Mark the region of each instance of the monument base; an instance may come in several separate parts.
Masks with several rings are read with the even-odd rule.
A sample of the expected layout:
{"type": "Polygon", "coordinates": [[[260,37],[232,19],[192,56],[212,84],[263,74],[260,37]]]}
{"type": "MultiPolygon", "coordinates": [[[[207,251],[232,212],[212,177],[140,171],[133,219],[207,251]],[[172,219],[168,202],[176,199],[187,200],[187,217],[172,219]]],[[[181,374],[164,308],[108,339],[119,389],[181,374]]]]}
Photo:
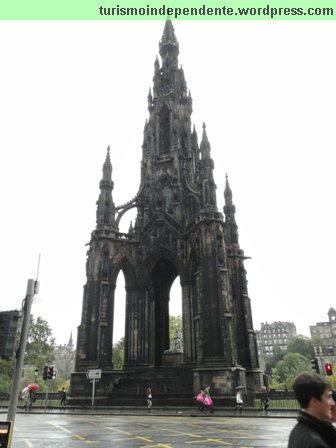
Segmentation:
{"type": "MultiPolygon", "coordinates": [[[[95,389],[94,404],[98,406],[146,406],[146,388],[151,387],[153,396],[153,406],[195,406],[195,398],[199,391],[210,385],[210,393],[214,400],[215,406],[231,407],[235,406],[236,387],[243,386],[243,395],[247,393],[252,397],[254,392],[260,392],[262,384],[262,372],[258,370],[247,370],[239,366],[228,367],[216,366],[203,367],[187,366],[181,363],[182,352],[177,351],[168,351],[165,355],[164,365],[156,367],[143,367],[121,370],[102,370],[101,378],[95,381],[95,389]]],[[[93,385],[92,380],[88,379],[85,372],[76,372],[71,375],[69,398],[69,404],[91,406],[92,400],[93,385]]]]}
{"type": "Polygon", "coordinates": [[[163,355],[163,364],[166,365],[181,365],[183,360],[183,354],[181,350],[166,350],[163,355]]]}

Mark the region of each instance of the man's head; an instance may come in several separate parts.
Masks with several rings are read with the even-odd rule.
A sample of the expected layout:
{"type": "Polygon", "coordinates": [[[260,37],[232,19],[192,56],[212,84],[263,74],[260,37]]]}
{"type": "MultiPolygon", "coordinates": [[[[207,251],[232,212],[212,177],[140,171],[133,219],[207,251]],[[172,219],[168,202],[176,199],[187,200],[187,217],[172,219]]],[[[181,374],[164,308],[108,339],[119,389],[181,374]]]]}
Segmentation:
{"type": "Polygon", "coordinates": [[[334,401],[335,404],[332,407],[332,409],[331,422],[335,423],[336,421],[336,390],[334,390],[336,389],[332,390],[332,397],[334,401]]]}
{"type": "Polygon", "coordinates": [[[293,385],[295,396],[301,407],[308,413],[321,420],[330,420],[331,418],[332,407],[334,404],[332,397],[332,392],[330,383],[323,377],[315,373],[305,372],[298,375],[295,379],[293,385]]]}

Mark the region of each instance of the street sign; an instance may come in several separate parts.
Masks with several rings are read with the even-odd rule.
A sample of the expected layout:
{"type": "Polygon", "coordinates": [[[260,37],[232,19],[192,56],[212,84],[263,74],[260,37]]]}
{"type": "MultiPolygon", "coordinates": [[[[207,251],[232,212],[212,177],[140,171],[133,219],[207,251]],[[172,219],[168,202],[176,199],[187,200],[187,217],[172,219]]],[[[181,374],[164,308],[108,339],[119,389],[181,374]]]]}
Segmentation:
{"type": "Polygon", "coordinates": [[[101,377],[101,369],[97,369],[93,370],[88,370],[86,373],[86,377],[89,379],[100,379],[101,377]]]}
{"type": "Polygon", "coordinates": [[[94,370],[88,370],[86,373],[86,377],[91,380],[90,381],[92,384],[92,407],[94,406],[95,388],[95,383],[98,382],[101,377],[101,369],[96,369],[94,370]]]}

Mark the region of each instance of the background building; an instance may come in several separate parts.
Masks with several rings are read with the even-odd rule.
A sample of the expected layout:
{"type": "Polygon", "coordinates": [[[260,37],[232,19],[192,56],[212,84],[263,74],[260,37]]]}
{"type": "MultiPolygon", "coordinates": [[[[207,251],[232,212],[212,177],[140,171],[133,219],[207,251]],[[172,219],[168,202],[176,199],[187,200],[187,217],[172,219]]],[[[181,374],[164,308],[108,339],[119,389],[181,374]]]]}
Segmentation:
{"type": "Polygon", "coordinates": [[[336,360],[336,311],[332,306],[328,311],[328,321],[324,322],[320,322],[315,325],[310,326],[311,337],[314,342],[314,350],[315,354],[319,361],[320,372],[323,372],[326,363],[334,363],[336,360]]]}
{"type": "Polygon", "coordinates": [[[66,378],[70,378],[70,374],[74,371],[75,363],[75,350],[72,337],[72,332],[70,335],[69,342],[66,344],[60,345],[56,347],[55,358],[55,364],[57,368],[58,373],[63,375],[62,376],[66,378]]]}
{"type": "Polygon", "coordinates": [[[16,310],[10,311],[4,311],[0,312],[0,358],[10,359],[15,357],[15,353],[17,346],[19,323],[21,316],[20,311],[16,310]]]}
{"type": "Polygon", "coordinates": [[[265,371],[265,356],[274,354],[274,352],[279,350],[283,351],[287,351],[288,342],[291,337],[295,337],[297,334],[296,327],[294,323],[277,321],[270,324],[266,322],[267,323],[261,323],[261,329],[256,332],[258,352],[260,367],[265,371]]]}

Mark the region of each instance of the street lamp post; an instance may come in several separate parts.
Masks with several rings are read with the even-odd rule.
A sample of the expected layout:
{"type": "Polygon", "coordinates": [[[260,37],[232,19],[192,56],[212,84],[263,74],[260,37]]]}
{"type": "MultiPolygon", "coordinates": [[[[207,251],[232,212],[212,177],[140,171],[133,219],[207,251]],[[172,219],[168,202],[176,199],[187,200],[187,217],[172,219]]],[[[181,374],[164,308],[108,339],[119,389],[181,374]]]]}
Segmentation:
{"type": "Polygon", "coordinates": [[[21,332],[16,364],[14,374],[10,397],[9,407],[8,411],[7,420],[12,422],[14,424],[18,398],[21,377],[27,340],[28,336],[29,327],[31,310],[34,294],[38,292],[39,283],[31,279],[28,280],[26,296],[24,300],[23,309],[23,319],[21,332]]]}

